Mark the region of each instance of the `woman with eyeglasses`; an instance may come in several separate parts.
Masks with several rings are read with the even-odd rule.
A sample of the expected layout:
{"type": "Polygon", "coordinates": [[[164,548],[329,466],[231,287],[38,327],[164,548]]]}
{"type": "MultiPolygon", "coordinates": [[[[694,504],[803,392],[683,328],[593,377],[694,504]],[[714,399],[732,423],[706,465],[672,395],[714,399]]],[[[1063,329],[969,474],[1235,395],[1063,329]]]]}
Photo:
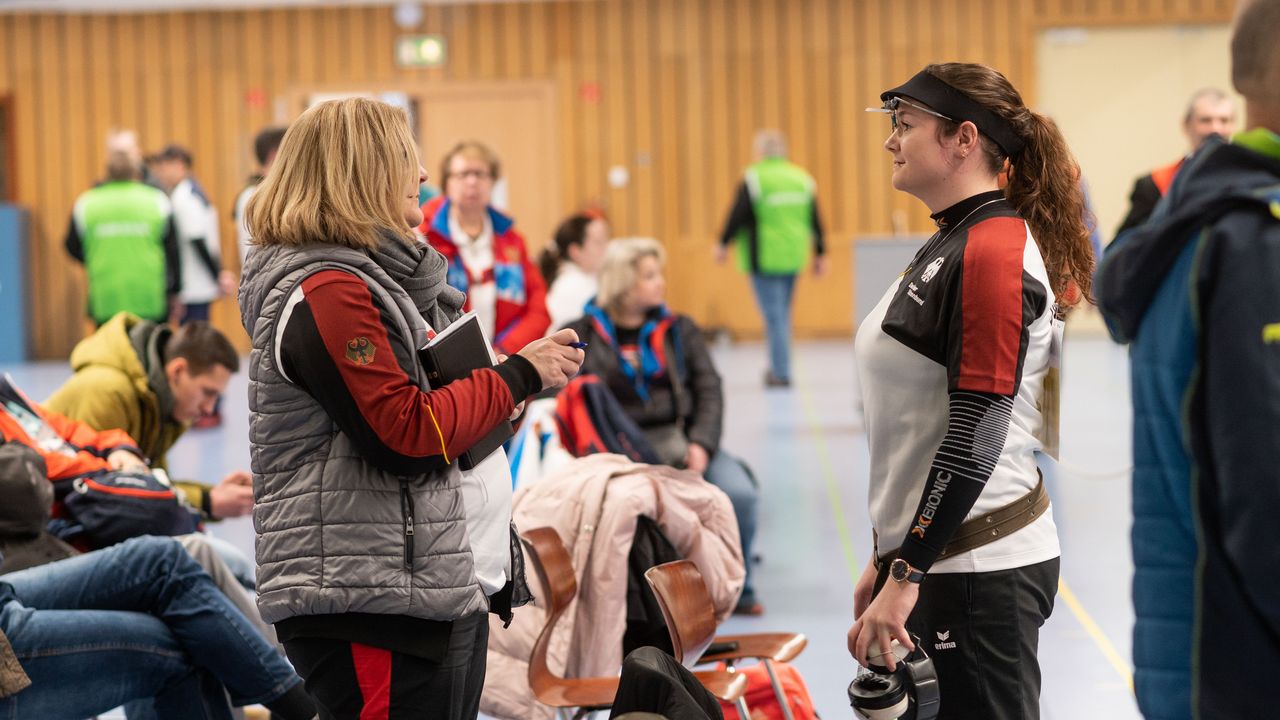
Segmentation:
{"type": "Polygon", "coordinates": [[[1059,542],[1036,460],[1047,433],[1043,409],[1056,391],[1056,360],[1066,299],[1088,294],[1093,262],[1075,161],[1055,124],[1028,109],[1016,89],[998,72],[982,65],[949,63],[928,66],[905,83],[880,95],[893,128],[883,147],[891,154],[893,187],[921,199],[939,227],[858,329],[854,355],[863,387],[871,469],[869,495],[876,552],[855,587],[855,622],[848,634],[848,648],[858,663],[896,668],[892,641],[912,649],[917,641],[936,663],[942,701],[940,718],[1035,718],[1039,716],[1038,632],[1053,607],[1059,571],[1059,542]]]}
{"type": "Polygon", "coordinates": [[[437,207],[434,202],[425,205],[426,217],[419,230],[448,261],[448,284],[468,295],[465,309],[475,311],[488,337],[499,352],[509,355],[542,336],[551,324],[546,305],[546,285],[528,254],[523,237],[516,229],[512,218],[492,206],[493,189],[500,176],[500,161],[492,149],[477,141],[463,141],[454,146],[443,158],[441,169],[443,200],[437,207]]]}

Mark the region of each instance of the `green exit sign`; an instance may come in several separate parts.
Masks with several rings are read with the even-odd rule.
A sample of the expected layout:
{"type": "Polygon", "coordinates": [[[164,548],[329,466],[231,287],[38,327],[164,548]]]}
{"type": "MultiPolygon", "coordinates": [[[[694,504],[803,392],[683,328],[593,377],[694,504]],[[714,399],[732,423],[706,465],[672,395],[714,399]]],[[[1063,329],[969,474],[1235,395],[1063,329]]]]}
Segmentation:
{"type": "Polygon", "coordinates": [[[446,44],[444,38],[438,35],[417,35],[400,37],[397,41],[396,48],[397,61],[399,65],[409,67],[438,67],[444,65],[446,58],[446,44]]]}

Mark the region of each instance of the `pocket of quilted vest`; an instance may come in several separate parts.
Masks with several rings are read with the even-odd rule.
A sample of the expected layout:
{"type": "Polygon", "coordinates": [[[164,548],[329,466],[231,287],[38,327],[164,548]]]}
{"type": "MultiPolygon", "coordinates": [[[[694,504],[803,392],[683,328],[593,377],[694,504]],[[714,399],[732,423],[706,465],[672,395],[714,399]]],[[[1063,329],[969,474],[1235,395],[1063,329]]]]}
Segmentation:
{"type": "Polygon", "coordinates": [[[404,557],[403,566],[405,571],[412,574],[413,570],[415,510],[410,488],[407,480],[401,479],[400,488],[402,515],[404,526],[404,557]]]}

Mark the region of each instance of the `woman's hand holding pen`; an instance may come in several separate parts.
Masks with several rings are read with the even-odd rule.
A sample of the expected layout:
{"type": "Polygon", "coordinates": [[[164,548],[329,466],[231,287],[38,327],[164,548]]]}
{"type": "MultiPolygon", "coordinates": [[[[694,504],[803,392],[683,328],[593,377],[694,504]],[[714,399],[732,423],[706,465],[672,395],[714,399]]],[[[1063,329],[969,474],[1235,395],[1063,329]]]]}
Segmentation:
{"type": "Polygon", "coordinates": [[[563,387],[578,371],[585,357],[585,343],[580,342],[576,332],[572,329],[566,328],[544,338],[531,342],[517,353],[530,362],[538,373],[541,380],[543,389],[563,387]]]}

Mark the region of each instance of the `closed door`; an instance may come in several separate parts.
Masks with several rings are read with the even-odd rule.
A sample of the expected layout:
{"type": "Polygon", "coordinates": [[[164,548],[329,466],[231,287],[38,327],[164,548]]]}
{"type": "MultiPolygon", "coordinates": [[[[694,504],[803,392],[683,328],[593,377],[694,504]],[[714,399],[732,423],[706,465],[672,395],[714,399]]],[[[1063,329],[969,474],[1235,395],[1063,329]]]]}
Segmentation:
{"type": "Polygon", "coordinates": [[[566,211],[560,200],[558,139],[556,134],[554,87],[547,83],[533,82],[508,83],[460,83],[418,89],[413,93],[417,101],[421,154],[432,185],[441,186],[440,170],[442,157],[459,140],[477,140],[492,148],[500,158],[502,187],[497,188],[495,200],[505,200],[507,212],[514,217],[517,229],[524,235],[530,252],[535,254],[547,244],[558,220],[566,211]]]}

